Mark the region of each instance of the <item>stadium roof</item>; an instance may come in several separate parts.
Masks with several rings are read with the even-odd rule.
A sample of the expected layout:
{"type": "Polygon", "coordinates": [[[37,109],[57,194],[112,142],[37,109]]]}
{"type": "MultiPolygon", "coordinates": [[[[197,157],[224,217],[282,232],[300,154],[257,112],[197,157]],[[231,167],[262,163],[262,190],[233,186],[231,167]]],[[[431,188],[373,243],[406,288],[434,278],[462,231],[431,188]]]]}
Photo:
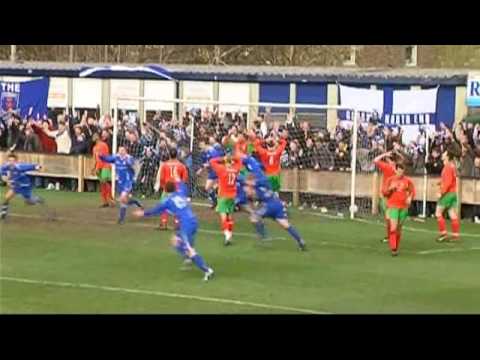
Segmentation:
{"type": "MultiPolygon", "coordinates": [[[[216,81],[257,82],[273,81],[288,82],[327,82],[332,83],[339,82],[355,84],[381,84],[430,85],[466,85],[468,74],[468,69],[433,69],[411,68],[369,68],[347,67],[295,67],[273,66],[229,66],[170,64],[172,65],[160,65],[168,70],[176,80],[216,81]]],[[[113,65],[115,64],[44,62],[12,62],[0,61],[0,76],[23,76],[78,77],[80,72],[87,67],[113,65]]],[[[145,74],[120,73],[108,78],[129,78],[152,79],[155,77],[145,74]]],[[[140,64],[121,64],[125,66],[137,66],[140,64]]]]}

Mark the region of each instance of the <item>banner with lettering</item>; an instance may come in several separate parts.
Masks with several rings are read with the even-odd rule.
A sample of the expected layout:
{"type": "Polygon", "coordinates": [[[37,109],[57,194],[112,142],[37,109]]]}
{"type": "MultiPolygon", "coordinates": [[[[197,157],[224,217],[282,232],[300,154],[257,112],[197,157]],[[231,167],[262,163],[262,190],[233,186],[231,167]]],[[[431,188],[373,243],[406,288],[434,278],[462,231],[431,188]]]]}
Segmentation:
{"type": "Polygon", "coordinates": [[[467,91],[467,95],[466,100],[467,106],[472,107],[480,107],[480,72],[472,72],[468,74],[467,91]]]}
{"type": "MultiPolygon", "coordinates": [[[[357,113],[360,123],[367,122],[370,118],[374,118],[382,125],[394,128],[403,128],[403,139],[405,143],[416,140],[419,134],[424,131],[432,132],[443,121],[446,125],[450,125],[450,115],[447,119],[442,117],[445,111],[442,111],[442,116],[438,116],[438,101],[439,87],[427,89],[396,89],[392,86],[388,86],[374,90],[367,88],[352,88],[339,85],[341,106],[349,106],[357,109],[357,113]]],[[[346,111],[338,112],[341,127],[351,127],[352,112],[346,111]]]]}
{"type": "Polygon", "coordinates": [[[42,79],[20,82],[0,81],[0,114],[3,114],[7,112],[15,112],[23,118],[30,115],[36,118],[39,118],[48,113],[48,108],[47,104],[48,100],[49,84],[49,78],[40,78],[42,79]]]}
{"type": "MultiPolygon", "coordinates": [[[[356,109],[361,118],[367,118],[374,112],[378,113],[381,117],[383,113],[384,107],[384,94],[382,90],[355,87],[340,85],[339,83],[339,89],[340,105],[345,108],[356,109]]],[[[341,120],[350,120],[352,115],[350,111],[342,111],[340,116],[341,120]]]]}

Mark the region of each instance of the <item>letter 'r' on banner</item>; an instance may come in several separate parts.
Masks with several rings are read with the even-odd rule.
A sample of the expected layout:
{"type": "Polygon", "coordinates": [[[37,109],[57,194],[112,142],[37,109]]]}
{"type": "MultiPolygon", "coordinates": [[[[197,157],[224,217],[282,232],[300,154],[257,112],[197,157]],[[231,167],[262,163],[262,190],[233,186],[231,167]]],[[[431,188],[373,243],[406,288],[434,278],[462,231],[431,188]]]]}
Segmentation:
{"type": "Polygon", "coordinates": [[[467,88],[467,99],[466,97],[467,106],[472,107],[480,107],[480,72],[470,72],[468,77],[467,88]]]}

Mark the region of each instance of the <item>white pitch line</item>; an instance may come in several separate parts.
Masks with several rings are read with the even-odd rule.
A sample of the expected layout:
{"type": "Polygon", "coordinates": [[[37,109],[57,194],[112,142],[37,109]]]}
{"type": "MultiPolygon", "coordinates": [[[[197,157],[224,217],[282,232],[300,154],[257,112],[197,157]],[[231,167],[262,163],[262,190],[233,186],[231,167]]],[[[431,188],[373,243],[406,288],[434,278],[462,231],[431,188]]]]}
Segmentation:
{"type": "Polygon", "coordinates": [[[195,202],[190,203],[195,206],[204,207],[211,207],[211,205],[207,203],[195,202]]]}
{"type": "MultiPolygon", "coordinates": [[[[334,243],[324,241],[319,244],[335,247],[341,247],[355,249],[377,250],[380,248],[363,245],[354,245],[338,242],[334,243]]],[[[401,252],[407,253],[423,255],[440,252],[452,252],[453,249],[433,249],[417,252],[404,250],[401,252]]],[[[37,215],[17,214],[13,213],[8,216],[23,218],[38,219],[43,219],[42,216],[37,215]]],[[[257,235],[251,233],[235,232],[236,236],[252,238],[258,238],[257,235]]],[[[199,229],[199,232],[210,234],[223,234],[222,232],[217,230],[199,229]]],[[[135,222],[133,223],[129,223],[129,226],[147,227],[152,229],[152,226],[144,223],[135,222]]],[[[311,213],[306,213],[308,214],[323,217],[330,217],[341,220],[330,215],[311,213]]],[[[354,219],[359,222],[364,222],[375,225],[382,226],[379,224],[361,219],[354,219]]],[[[268,240],[288,240],[284,237],[273,237],[268,240]]],[[[106,221],[101,223],[103,224],[116,225],[116,222],[106,221]]],[[[57,220],[68,221],[72,220],[68,218],[57,217],[57,220]]],[[[477,250],[477,248],[469,248],[462,251],[477,250]]],[[[477,237],[473,233],[468,235],[477,237]]],[[[415,231],[418,229],[413,229],[410,231],[415,231]]],[[[424,231],[428,232],[430,231],[426,230],[424,231]]]]}
{"type": "MultiPolygon", "coordinates": [[[[459,252],[463,252],[476,251],[480,250],[480,247],[472,247],[468,248],[450,248],[436,249],[432,249],[421,251],[401,250],[401,253],[404,253],[418,255],[426,255],[440,253],[459,252]]],[[[382,247],[375,247],[359,245],[354,245],[343,243],[335,243],[323,241],[319,244],[335,247],[341,247],[355,249],[364,249],[376,251],[382,250],[382,247]]]]}
{"type": "Polygon", "coordinates": [[[430,250],[420,251],[416,253],[422,255],[441,253],[458,252],[476,251],[480,250],[480,247],[472,247],[470,248],[452,248],[440,249],[430,250]]]}
{"type": "Polygon", "coordinates": [[[47,286],[52,286],[68,288],[83,289],[98,290],[114,292],[136,294],[156,296],[200,301],[236,305],[248,307],[253,307],[274,310],[294,312],[308,314],[326,315],[332,313],[308,309],[259,303],[229,299],[208,297],[184,294],[164,292],[151,290],[132,289],[116,287],[77,283],[36,280],[30,279],[1,276],[0,279],[1,280],[19,283],[33,284],[47,286]]]}
{"type": "MultiPolygon", "coordinates": [[[[23,218],[32,219],[43,219],[44,217],[39,215],[35,215],[19,214],[13,213],[8,216],[23,218]]],[[[259,238],[256,234],[240,232],[234,232],[235,236],[255,238],[259,238]]],[[[198,229],[199,232],[210,234],[223,234],[223,232],[216,230],[198,229]]],[[[131,226],[146,227],[151,228],[153,227],[149,224],[137,222],[132,222],[127,225],[131,226]]],[[[117,222],[110,221],[106,221],[101,223],[102,224],[117,225],[117,222]]],[[[284,237],[271,237],[270,240],[288,240],[284,237]]],[[[57,217],[56,220],[67,221],[74,221],[68,218],[57,217]]],[[[98,221],[94,224],[100,224],[98,221]]],[[[78,223],[78,221],[76,220],[73,222],[78,223]]],[[[92,224],[92,221],[87,222],[92,224]]]]}
{"type": "MultiPolygon", "coordinates": [[[[403,229],[412,232],[417,232],[433,234],[438,234],[438,232],[430,230],[424,229],[415,228],[407,226],[403,226],[403,229]]],[[[305,212],[306,214],[321,217],[338,220],[347,220],[344,218],[342,218],[331,215],[311,212],[305,212]]],[[[353,221],[361,223],[365,223],[378,226],[384,226],[383,224],[373,221],[362,219],[355,218],[355,219],[351,220],[353,221]]],[[[462,233],[459,235],[462,237],[467,237],[480,238],[480,234],[462,233]]],[[[351,219],[346,219],[349,220],[351,219]]]]}

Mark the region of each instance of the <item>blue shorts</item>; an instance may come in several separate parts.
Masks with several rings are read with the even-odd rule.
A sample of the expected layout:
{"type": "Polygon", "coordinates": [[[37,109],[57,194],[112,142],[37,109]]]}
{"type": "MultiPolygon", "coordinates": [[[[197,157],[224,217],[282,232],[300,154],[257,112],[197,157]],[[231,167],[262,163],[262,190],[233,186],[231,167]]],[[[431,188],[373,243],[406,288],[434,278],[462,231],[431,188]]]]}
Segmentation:
{"type": "Polygon", "coordinates": [[[285,207],[281,201],[277,199],[273,199],[263,204],[255,213],[258,217],[265,218],[270,218],[276,220],[284,219],[288,219],[287,211],[285,207]]]}
{"type": "Polygon", "coordinates": [[[177,237],[181,239],[180,243],[176,245],[178,246],[176,247],[180,247],[183,251],[186,246],[187,245],[193,248],[195,244],[195,236],[197,232],[198,227],[198,223],[193,223],[186,226],[182,226],[180,223],[180,227],[176,232],[177,237]]]}
{"type": "Polygon", "coordinates": [[[15,194],[20,195],[26,200],[31,200],[32,198],[32,187],[19,187],[13,189],[15,193],[15,194]]]}
{"type": "Polygon", "coordinates": [[[217,174],[212,170],[208,170],[208,174],[207,179],[210,180],[217,180],[218,178],[217,174]]]}
{"type": "Polygon", "coordinates": [[[116,192],[121,195],[123,193],[131,194],[133,187],[133,183],[129,182],[125,183],[119,182],[117,182],[117,187],[116,192]]]}
{"type": "Polygon", "coordinates": [[[237,191],[237,197],[235,199],[235,205],[238,206],[246,205],[248,203],[248,199],[247,198],[246,193],[243,192],[239,194],[237,191]]]}
{"type": "Polygon", "coordinates": [[[259,186],[264,187],[268,189],[271,189],[271,186],[269,180],[264,176],[260,177],[262,178],[257,178],[256,181],[256,186],[259,186]]]}

